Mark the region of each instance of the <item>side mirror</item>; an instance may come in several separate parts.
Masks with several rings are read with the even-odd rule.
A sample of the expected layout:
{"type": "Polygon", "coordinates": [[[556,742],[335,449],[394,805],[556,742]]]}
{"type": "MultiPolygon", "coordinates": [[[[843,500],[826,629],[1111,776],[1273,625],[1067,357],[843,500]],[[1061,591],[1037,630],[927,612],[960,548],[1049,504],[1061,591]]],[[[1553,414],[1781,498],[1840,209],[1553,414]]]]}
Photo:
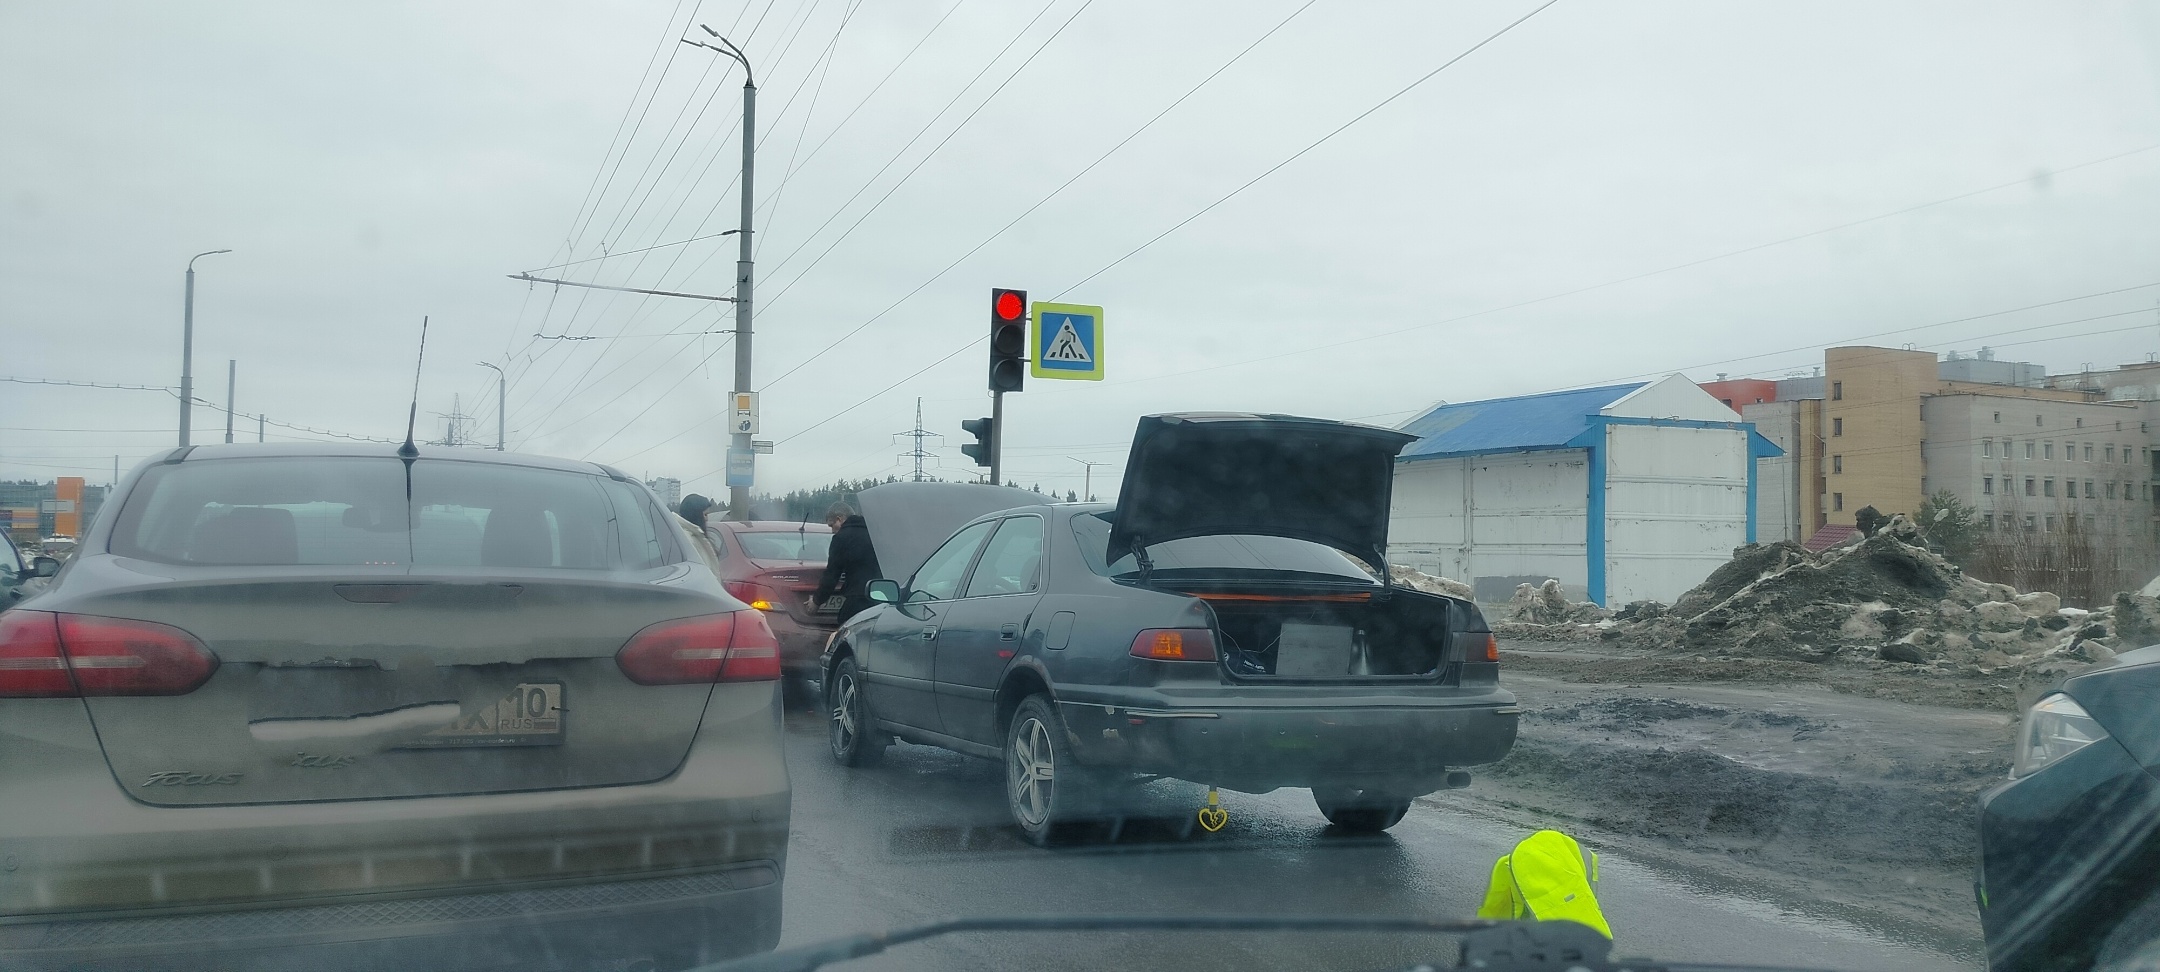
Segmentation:
{"type": "Polygon", "coordinates": [[[901,590],[896,581],[881,578],[870,581],[866,588],[866,595],[873,603],[899,603],[901,599],[901,590]]]}
{"type": "Polygon", "coordinates": [[[61,565],[57,559],[45,556],[39,556],[34,558],[30,576],[45,578],[53,577],[59,572],[61,565]]]}

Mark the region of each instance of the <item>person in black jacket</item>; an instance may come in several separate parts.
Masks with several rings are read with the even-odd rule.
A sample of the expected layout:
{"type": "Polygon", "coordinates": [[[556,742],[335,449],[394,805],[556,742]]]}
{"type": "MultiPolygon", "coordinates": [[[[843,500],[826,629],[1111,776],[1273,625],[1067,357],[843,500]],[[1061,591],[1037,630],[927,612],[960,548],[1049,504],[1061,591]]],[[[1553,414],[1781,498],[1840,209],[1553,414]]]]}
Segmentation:
{"type": "Polygon", "coordinates": [[[828,510],[825,521],[835,531],[822,577],[814,596],[819,604],[836,594],[843,598],[838,617],[843,622],[872,605],[866,594],[867,583],[882,576],[865,520],[844,502],[835,502],[828,510]]]}

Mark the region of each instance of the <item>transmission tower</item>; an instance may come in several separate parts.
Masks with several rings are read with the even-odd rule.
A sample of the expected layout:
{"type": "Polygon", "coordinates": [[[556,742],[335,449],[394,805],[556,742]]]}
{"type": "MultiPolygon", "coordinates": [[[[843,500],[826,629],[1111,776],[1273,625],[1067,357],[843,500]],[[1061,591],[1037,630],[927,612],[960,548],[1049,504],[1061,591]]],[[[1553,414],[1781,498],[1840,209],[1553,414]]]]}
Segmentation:
{"type": "Polygon", "coordinates": [[[944,438],[941,434],[928,431],[923,428],[922,413],[922,399],[918,398],[916,404],[914,428],[894,435],[912,439],[912,450],[900,454],[901,459],[912,460],[913,466],[912,482],[925,482],[924,459],[936,460],[937,454],[924,449],[924,439],[929,438],[944,438]]]}
{"type": "Polygon", "coordinates": [[[460,396],[453,395],[453,410],[449,413],[432,413],[446,421],[444,438],[429,444],[453,447],[464,445],[468,437],[465,431],[466,424],[475,417],[462,413],[460,396]]]}

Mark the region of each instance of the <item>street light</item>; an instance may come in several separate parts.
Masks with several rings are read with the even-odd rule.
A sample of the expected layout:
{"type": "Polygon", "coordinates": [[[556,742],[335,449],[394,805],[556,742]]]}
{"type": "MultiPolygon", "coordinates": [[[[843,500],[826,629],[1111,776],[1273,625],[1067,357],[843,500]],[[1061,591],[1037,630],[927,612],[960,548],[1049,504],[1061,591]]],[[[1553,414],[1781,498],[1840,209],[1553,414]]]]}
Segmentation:
{"type": "MultiPolygon", "coordinates": [[[[739,47],[706,25],[700,24],[700,28],[717,41],[719,46],[685,38],[680,39],[682,43],[703,48],[734,59],[745,68],[746,77],[743,91],[741,213],[738,233],[739,251],[736,295],[734,301],[737,319],[735,334],[735,393],[754,392],[751,379],[752,347],[752,292],[753,258],[752,238],[755,84],[750,62],[739,47]]],[[[750,512],[750,482],[731,482],[728,514],[734,520],[747,520],[750,512]]],[[[746,461],[754,463],[751,432],[733,434],[730,447],[729,466],[731,480],[737,453],[746,461]]]]}
{"type": "Polygon", "coordinates": [[[506,398],[506,375],[503,369],[496,365],[482,361],[477,365],[497,371],[498,375],[498,452],[505,451],[505,420],[504,409],[506,398]]]}
{"type": "Polygon", "coordinates": [[[198,253],[187,263],[184,311],[183,370],[181,382],[178,442],[179,447],[190,446],[191,411],[193,387],[192,382],[192,363],[193,299],[195,287],[194,261],[204,256],[230,253],[230,248],[198,253]]]}

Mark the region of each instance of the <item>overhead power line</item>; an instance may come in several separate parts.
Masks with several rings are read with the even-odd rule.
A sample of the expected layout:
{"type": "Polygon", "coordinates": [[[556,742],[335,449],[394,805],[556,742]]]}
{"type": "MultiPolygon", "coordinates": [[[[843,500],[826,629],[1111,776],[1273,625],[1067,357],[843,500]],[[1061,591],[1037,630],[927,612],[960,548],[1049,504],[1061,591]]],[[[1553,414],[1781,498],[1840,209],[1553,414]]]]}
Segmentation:
{"type": "MultiPolygon", "coordinates": [[[[1187,224],[1219,206],[1373,114],[1553,5],[1559,0],[1548,0],[1481,40],[1427,73],[1211,203],[1058,293],[1060,297],[1116,266],[1187,224]]],[[[784,442],[825,424],[877,398],[983,340],[983,336],[978,336],[905,378],[779,441],[784,442]]]]}
{"type": "Polygon", "coordinates": [[[885,316],[947,274],[1055,198],[1178,107],[1313,5],[1318,0],[1309,0],[1254,40],[1088,164],[968,250],[874,315],[767,382],[763,387],[768,389],[885,316]]]}

